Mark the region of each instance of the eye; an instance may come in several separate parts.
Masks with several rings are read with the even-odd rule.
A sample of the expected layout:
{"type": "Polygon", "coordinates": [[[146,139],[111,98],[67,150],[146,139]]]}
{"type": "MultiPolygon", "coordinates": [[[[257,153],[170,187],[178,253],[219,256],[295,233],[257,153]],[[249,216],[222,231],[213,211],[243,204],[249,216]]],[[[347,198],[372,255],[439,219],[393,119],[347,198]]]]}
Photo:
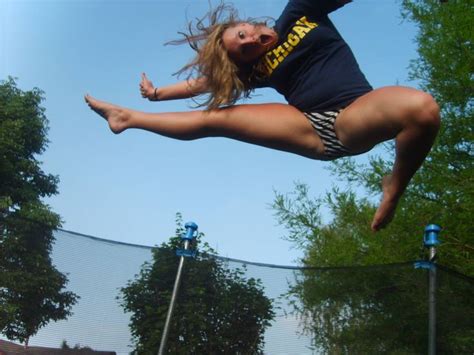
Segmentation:
{"type": "Polygon", "coordinates": [[[244,39],[245,37],[245,33],[243,31],[239,31],[238,33],[238,37],[241,39],[244,39]]]}

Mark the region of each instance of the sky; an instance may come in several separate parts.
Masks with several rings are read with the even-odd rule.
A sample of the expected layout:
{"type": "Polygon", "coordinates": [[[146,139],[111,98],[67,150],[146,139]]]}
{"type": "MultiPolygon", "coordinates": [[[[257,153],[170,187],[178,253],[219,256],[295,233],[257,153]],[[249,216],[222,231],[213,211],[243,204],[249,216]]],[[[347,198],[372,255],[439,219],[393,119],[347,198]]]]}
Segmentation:
{"type": "MultiPolygon", "coordinates": [[[[186,142],[173,140],[140,130],[130,130],[116,136],[109,131],[105,121],[91,111],[82,98],[87,92],[98,98],[124,106],[148,112],[184,111],[192,109],[193,101],[149,102],[141,98],[138,85],[141,73],[145,72],[156,86],[171,84],[179,79],[172,75],[192,58],[193,52],[188,46],[163,46],[165,42],[178,38],[177,32],[185,30],[186,20],[203,15],[208,10],[208,1],[198,0],[30,0],[0,0],[0,81],[13,75],[22,91],[37,87],[44,91],[46,114],[49,121],[49,146],[40,159],[46,172],[60,176],[59,194],[46,200],[53,210],[62,216],[64,229],[111,240],[143,245],[161,244],[175,233],[175,213],[180,212],[185,220],[197,223],[207,242],[221,255],[250,261],[283,265],[295,265],[304,254],[284,238],[286,230],[278,224],[270,205],[277,191],[283,193],[292,192],[295,181],[309,184],[311,196],[319,196],[339,184],[326,168],[331,164],[221,138],[216,138],[186,142]]],[[[416,27],[401,19],[399,0],[359,0],[331,14],[331,18],[352,49],[370,83],[375,87],[398,84],[413,86],[407,79],[409,61],[417,57],[414,41],[416,27]]],[[[286,4],[285,0],[234,0],[242,18],[265,16],[277,17],[286,4]]],[[[270,89],[258,90],[248,103],[284,102],[283,98],[270,89]]],[[[368,160],[366,155],[357,158],[358,163],[368,160]]],[[[324,219],[330,222],[330,215],[324,210],[324,219]]]]}

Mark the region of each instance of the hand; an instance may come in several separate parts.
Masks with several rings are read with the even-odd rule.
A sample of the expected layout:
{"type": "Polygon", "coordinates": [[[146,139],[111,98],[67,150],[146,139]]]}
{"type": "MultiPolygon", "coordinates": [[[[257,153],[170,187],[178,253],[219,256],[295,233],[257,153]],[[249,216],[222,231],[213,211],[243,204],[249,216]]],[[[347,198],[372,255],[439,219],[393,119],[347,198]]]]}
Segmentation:
{"type": "Polygon", "coordinates": [[[147,98],[150,100],[156,99],[155,94],[155,89],[152,82],[148,79],[145,73],[142,73],[141,80],[140,85],[139,83],[141,95],[143,98],[147,98]]]}

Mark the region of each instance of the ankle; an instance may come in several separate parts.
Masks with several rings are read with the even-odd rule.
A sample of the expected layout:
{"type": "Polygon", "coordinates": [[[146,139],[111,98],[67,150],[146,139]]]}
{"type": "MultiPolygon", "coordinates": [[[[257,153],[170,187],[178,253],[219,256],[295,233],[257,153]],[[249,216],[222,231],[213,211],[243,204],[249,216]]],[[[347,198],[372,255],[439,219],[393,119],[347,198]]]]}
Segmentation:
{"type": "Polygon", "coordinates": [[[399,183],[397,183],[397,179],[393,179],[392,175],[389,175],[385,176],[382,183],[383,199],[388,202],[392,202],[397,203],[404,191],[406,189],[401,187],[399,183]]]}

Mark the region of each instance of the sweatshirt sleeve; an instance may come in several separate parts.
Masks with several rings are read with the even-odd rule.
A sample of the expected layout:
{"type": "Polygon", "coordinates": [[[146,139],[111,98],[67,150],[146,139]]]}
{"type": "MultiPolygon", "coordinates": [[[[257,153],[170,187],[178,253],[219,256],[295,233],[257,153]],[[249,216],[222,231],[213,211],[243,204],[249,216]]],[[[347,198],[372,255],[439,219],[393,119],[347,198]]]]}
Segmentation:
{"type": "Polygon", "coordinates": [[[321,17],[325,16],[334,11],[342,7],[347,3],[353,0],[290,0],[289,5],[300,9],[307,13],[311,13],[314,17],[321,17]]]}

